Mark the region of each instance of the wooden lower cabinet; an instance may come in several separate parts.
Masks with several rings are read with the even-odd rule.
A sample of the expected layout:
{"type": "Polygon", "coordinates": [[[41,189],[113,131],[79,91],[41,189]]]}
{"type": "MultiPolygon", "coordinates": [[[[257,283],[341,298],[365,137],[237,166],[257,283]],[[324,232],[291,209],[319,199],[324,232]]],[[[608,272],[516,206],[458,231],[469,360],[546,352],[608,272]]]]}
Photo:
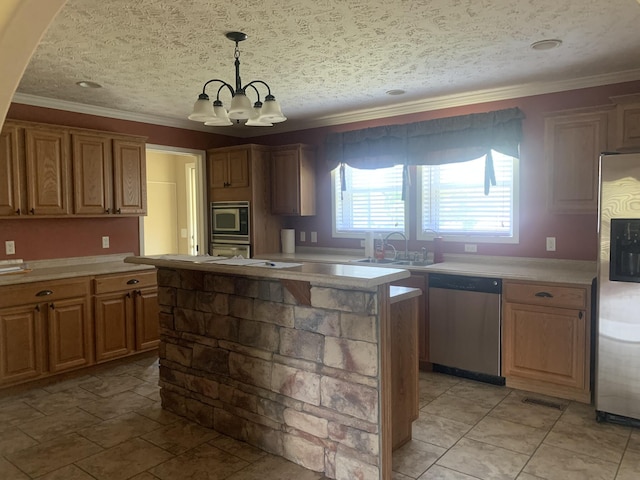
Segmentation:
{"type": "Polygon", "coordinates": [[[88,278],[65,281],[39,282],[16,286],[3,287],[0,292],[0,385],[10,385],[56,373],[93,364],[93,332],[90,311],[90,284],[88,278]]]}
{"type": "Polygon", "coordinates": [[[590,325],[589,306],[590,289],[586,287],[510,282],[503,282],[504,295],[502,333],[502,372],[508,386],[516,388],[589,403],[591,399],[590,378],[590,325]]]}
{"type": "Polygon", "coordinates": [[[392,285],[416,288],[418,288],[422,291],[422,295],[418,297],[417,301],[418,319],[418,357],[421,369],[430,370],[431,368],[429,361],[429,349],[428,314],[428,274],[412,273],[411,276],[406,278],[392,283],[392,285]]]}
{"type": "Polygon", "coordinates": [[[157,299],[156,276],[155,271],[147,272],[106,275],[99,276],[94,280],[95,294],[94,306],[96,357],[96,362],[102,362],[129,355],[136,352],[156,348],[159,343],[159,324],[157,299]]]}

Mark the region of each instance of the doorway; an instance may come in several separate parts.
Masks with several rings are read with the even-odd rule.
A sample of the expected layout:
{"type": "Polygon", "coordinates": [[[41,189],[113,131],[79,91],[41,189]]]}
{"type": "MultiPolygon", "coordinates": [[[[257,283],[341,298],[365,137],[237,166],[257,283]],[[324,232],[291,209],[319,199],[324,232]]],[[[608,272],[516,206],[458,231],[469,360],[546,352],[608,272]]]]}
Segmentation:
{"type": "Polygon", "coordinates": [[[203,178],[204,152],[200,151],[153,145],[147,145],[146,155],[148,212],[140,221],[140,250],[142,255],[180,254],[191,255],[205,254],[207,228],[203,178]]]}

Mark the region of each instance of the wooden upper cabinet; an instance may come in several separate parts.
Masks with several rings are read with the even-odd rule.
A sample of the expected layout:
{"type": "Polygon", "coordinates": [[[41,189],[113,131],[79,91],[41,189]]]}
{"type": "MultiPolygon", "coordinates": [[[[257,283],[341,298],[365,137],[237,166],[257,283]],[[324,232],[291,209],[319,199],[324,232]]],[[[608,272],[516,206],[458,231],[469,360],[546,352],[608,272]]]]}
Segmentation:
{"type": "Polygon", "coordinates": [[[250,186],[249,171],[249,152],[246,150],[233,150],[229,151],[217,151],[210,154],[210,188],[241,188],[250,186]]]}
{"type": "Polygon", "coordinates": [[[25,146],[28,210],[30,214],[39,215],[65,215],[70,213],[71,191],[69,156],[69,135],[67,131],[53,128],[30,127],[25,129],[25,146]]]}
{"type": "Polygon", "coordinates": [[[110,214],[113,207],[113,185],[111,145],[111,139],[107,136],[96,134],[72,133],[72,167],[74,183],[74,214],[110,214]]]}
{"type": "Polygon", "coordinates": [[[312,147],[299,144],[290,146],[276,147],[271,152],[272,165],[271,186],[271,210],[273,214],[304,216],[316,214],[315,169],[315,153],[312,147]]]}
{"type": "Polygon", "coordinates": [[[24,196],[24,186],[23,181],[24,175],[21,175],[21,171],[24,167],[24,162],[22,162],[18,151],[19,145],[19,131],[18,127],[11,125],[5,125],[0,134],[0,216],[10,216],[19,215],[23,213],[24,206],[22,203],[24,196]]]}
{"type": "Polygon", "coordinates": [[[114,206],[116,214],[131,214],[146,215],[147,209],[146,180],[146,165],[145,146],[144,142],[132,140],[113,139],[114,181],[114,206]]]}
{"type": "Polygon", "coordinates": [[[549,184],[548,205],[550,211],[557,213],[596,213],[598,197],[598,163],[600,154],[608,149],[609,142],[609,121],[613,107],[603,107],[603,109],[553,114],[545,118],[545,154],[549,175],[549,184]]]}
{"type": "Polygon", "coordinates": [[[640,95],[629,95],[625,96],[613,97],[612,99],[616,104],[616,118],[615,151],[638,151],[640,148],[640,95]]]}
{"type": "Polygon", "coordinates": [[[102,216],[110,214],[146,215],[146,146],[144,137],[132,136],[13,120],[7,120],[0,133],[0,218],[24,215],[35,216],[102,216]]]}

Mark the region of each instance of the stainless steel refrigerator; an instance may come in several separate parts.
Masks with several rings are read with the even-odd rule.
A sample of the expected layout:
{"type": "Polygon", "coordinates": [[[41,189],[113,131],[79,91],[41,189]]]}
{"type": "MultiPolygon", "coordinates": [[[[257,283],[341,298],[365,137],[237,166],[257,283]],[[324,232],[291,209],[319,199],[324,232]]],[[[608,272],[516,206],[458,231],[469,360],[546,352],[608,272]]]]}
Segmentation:
{"type": "Polygon", "coordinates": [[[640,419],[640,154],[613,154],[600,156],[600,186],[598,231],[599,240],[595,381],[595,402],[598,420],[608,420],[626,422],[640,419]]]}

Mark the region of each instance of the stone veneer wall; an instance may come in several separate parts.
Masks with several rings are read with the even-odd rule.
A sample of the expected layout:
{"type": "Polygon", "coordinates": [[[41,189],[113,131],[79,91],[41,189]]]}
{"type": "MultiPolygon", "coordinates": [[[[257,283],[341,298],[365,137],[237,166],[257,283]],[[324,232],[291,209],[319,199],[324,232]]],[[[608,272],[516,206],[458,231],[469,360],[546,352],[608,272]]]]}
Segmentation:
{"type": "Polygon", "coordinates": [[[298,305],[295,299],[278,281],[212,274],[198,271],[159,269],[158,276],[162,340],[160,348],[160,382],[163,407],[206,426],[338,480],[378,479],[380,475],[378,324],[378,291],[345,290],[315,286],[311,286],[311,306],[298,305]]]}

